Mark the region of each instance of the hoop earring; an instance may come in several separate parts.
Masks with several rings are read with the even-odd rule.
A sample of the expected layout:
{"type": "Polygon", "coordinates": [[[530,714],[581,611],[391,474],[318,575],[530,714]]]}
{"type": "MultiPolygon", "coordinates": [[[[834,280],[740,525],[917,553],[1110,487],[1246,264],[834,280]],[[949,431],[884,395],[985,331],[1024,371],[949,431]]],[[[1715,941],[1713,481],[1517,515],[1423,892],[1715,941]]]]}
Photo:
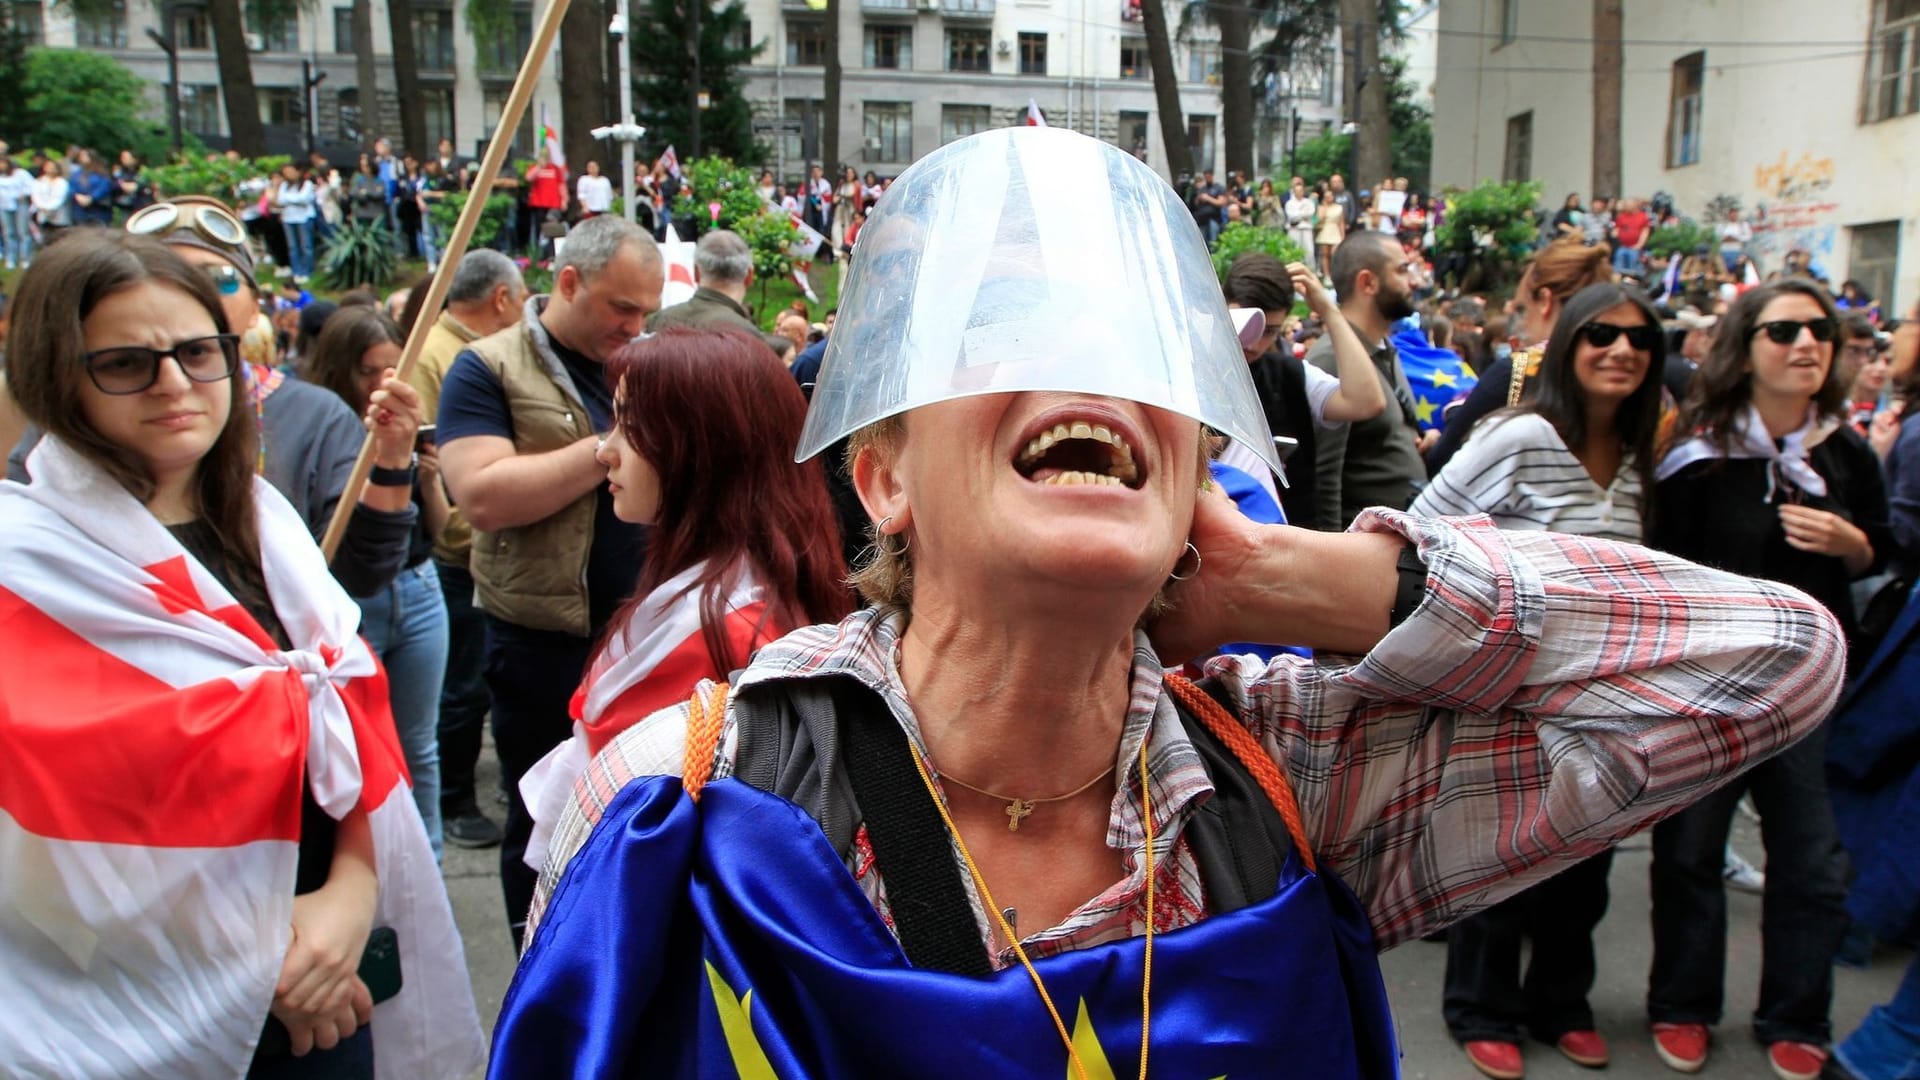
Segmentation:
{"type": "MultiPolygon", "coordinates": [[[[1193,557],[1193,569],[1186,574],[1169,573],[1170,580],[1183,581],[1191,579],[1199,573],[1203,560],[1196,547],[1190,541],[1185,544],[1185,551],[1182,556],[1183,561],[1186,553],[1191,553],[1193,557]]],[[[1179,564],[1177,561],[1175,570],[1179,564]]]]}
{"type": "Polygon", "coordinates": [[[887,526],[893,521],[893,515],[887,515],[876,524],[874,544],[877,550],[884,554],[895,556],[904,555],[910,548],[911,540],[902,533],[899,546],[895,549],[889,546],[889,534],[885,531],[887,526]]]}

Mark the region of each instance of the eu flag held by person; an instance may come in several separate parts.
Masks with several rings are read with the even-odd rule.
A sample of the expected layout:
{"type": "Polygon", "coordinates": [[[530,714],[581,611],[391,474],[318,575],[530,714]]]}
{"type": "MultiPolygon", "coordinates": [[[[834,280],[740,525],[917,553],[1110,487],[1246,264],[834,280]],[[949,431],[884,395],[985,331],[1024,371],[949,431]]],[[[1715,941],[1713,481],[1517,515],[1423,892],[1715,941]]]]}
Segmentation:
{"type": "Polygon", "coordinates": [[[1455,351],[1432,345],[1418,327],[1403,323],[1398,325],[1391,338],[1414,398],[1416,416],[1421,432],[1444,426],[1444,410],[1449,403],[1465,397],[1477,384],[1477,375],[1455,351]]]}
{"type": "MultiPolygon", "coordinates": [[[[731,779],[709,784],[698,803],[684,797],[678,778],[654,777],[628,784],[568,870],[523,960],[496,1032],[491,1077],[628,1076],[707,1078],[1077,1076],[1061,1036],[1026,971],[1016,964],[980,979],[914,968],[814,821],[795,805],[731,779]]],[[[1387,1077],[1395,1073],[1396,1054],[1379,979],[1343,980],[1343,970],[1371,962],[1371,945],[1342,920],[1334,896],[1352,897],[1304,869],[1296,857],[1283,868],[1280,888],[1271,900],[1158,937],[1148,989],[1152,1063],[1182,1077],[1387,1077]]],[[[1137,1074],[1142,1040],[1142,948],[1137,937],[1039,960],[1035,964],[1089,1080],[1137,1074]]]]}

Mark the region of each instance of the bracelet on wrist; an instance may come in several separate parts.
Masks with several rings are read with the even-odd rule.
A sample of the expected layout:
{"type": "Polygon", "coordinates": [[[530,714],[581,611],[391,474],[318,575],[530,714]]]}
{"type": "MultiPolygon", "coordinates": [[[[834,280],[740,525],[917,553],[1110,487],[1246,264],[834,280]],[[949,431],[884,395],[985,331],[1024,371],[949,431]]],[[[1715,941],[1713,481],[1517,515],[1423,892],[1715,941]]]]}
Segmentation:
{"type": "Polygon", "coordinates": [[[369,472],[368,482],[374,486],[389,487],[411,487],[414,481],[417,467],[417,455],[403,468],[392,468],[376,464],[369,472]]]}

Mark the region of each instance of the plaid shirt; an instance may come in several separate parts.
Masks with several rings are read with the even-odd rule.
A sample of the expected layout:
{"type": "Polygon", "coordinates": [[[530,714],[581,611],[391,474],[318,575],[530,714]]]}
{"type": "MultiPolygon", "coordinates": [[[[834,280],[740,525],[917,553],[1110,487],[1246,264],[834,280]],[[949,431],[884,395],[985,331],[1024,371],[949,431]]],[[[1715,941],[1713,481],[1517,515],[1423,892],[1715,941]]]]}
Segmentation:
{"type": "MultiPolygon", "coordinates": [[[[1319,862],[1339,874],[1366,905],[1380,949],[1425,934],[1506,897],[1670,814],[1811,731],[1831,710],[1842,684],[1845,644],[1827,610],[1792,588],[1702,568],[1637,546],[1542,532],[1499,532],[1485,518],[1425,519],[1369,510],[1354,528],[1398,533],[1415,542],[1429,569],[1426,599],[1364,657],[1219,657],[1208,662],[1253,734],[1288,774],[1319,862]]],[[[1183,826],[1212,785],[1162,686],[1162,669],[1144,633],[1136,633],[1130,700],[1115,768],[1132,768],[1146,739],[1156,836],[1156,930],[1174,929],[1205,917],[1208,902],[1183,826]]],[[[850,673],[877,692],[935,771],[893,658],[906,613],[883,608],[796,632],[761,650],[738,685],[850,673]]],[[[556,832],[529,921],[536,925],[561,873],[620,788],[634,777],[680,772],[686,728],[685,706],[656,715],[621,735],[594,760],[556,832]]],[[[1142,806],[1131,785],[1120,783],[1107,837],[1126,875],[1060,923],[1022,939],[1032,955],[1048,955],[1144,932],[1142,806]]],[[[848,856],[849,869],[884,918],[888,911],[884,882],[861,829],[848,856]]],[[[729,716],[714,775],[728,775],[738,746],[729,716]]],[[[982,941],[992,943],[984,907],[964,874],[982,941]]]]}

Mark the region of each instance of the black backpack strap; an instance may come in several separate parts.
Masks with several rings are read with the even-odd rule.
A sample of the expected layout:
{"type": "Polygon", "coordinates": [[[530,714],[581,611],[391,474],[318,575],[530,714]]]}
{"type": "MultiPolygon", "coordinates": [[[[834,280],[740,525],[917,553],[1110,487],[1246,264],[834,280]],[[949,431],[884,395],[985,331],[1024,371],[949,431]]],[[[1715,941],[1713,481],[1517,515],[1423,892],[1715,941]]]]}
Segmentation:
{"type": "Polygon", "coordinates": [[[832,692],[840,722],[840,741],[854,795],[861,810],[877,866],[884,868],[888,899],[895,930],[909,961],[916,967],[972,976],[991,975],[993,968],[981,939],[960,872],[953,855],[953,839],[916,767],[905,731],[875,693],[851,679],[835,679],[832,692]]]}
{"type": "MultiPolygon", "coordinates": [[[[1185,829],[1207,892],[1207,908],[1211,914],[1220,914],[1262,902],[1276,893],[1282,868],[1292,845],[1285,821],[1243,763],[1177,697],[1169,696],[1215,788],[1214,795],[1199,806],[1185,829]]],[[[1195,684],[1233,713],[1233,706],[1217,680],[1207,679],[1195,684]]]]}

